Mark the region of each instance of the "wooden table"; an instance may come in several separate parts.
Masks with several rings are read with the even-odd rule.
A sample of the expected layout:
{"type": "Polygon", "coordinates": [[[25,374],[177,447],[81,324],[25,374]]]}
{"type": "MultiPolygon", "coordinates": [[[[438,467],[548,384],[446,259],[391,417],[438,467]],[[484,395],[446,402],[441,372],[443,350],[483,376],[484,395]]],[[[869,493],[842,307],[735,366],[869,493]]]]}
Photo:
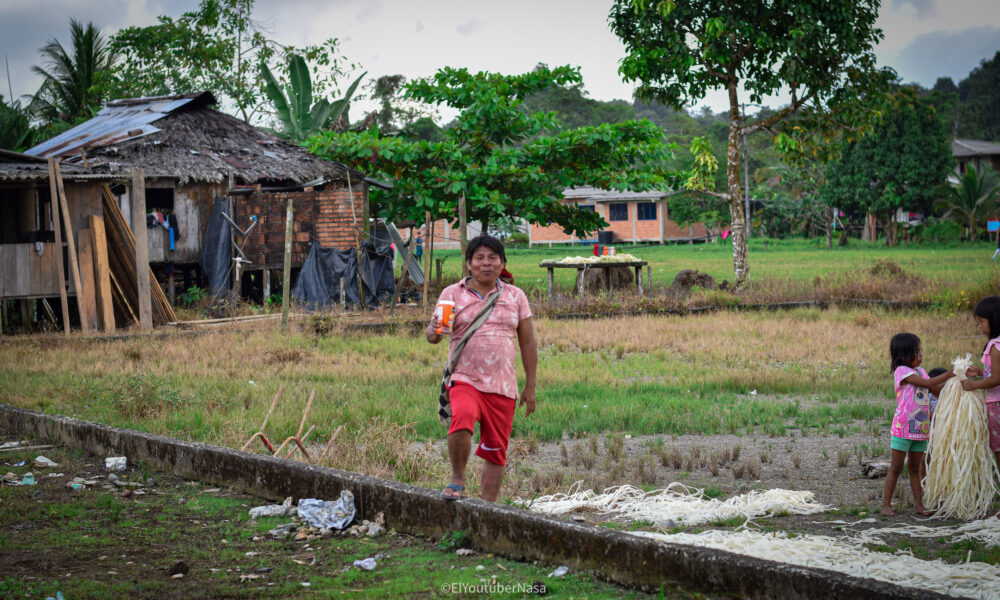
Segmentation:
{"type": "MultiPolygon", "coordinates": [[[[638,294],[643,295],[644,291],[642,273],[642,267],[647,266],[647,289],[651,292],[651,268],[646,261],[633,261],[629,262],[579,263],[567,263],[542,262],[539,266],[548,270],[548,296],[553,298],[554,276],[554,268],[567,268],[578,269],[575,285],[577,295],[582,296],[584,292],[584,274],[587,269],[605,269],[616,267],[634,268],[638,294]]],[[[610,289],[610,277],[606,277],[609,291],[610,289]]]]}

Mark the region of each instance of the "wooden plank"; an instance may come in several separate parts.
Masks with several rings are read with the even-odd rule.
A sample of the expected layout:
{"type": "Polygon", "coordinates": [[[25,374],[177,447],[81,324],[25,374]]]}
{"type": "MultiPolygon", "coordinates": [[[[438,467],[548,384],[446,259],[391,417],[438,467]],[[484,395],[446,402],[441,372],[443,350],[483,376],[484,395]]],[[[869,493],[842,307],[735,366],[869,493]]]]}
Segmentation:
{"type": "MultiPolygon", "coordinates": [[[[115,306],[119,308],[119,316],[128,316],[120,302],[130,303],[130,310],[137,305],[137,276],[135,272],[135,238],[119,204],[106,184],[101,186],[110,272],[118,280],[120,295],[113,295],[115,306]]],[[[178,320],[160,285],[151,285],[153,316],[153,325],[161,325],[178,320]]],[[[150,282],[156,281],[150,268],[150,282]]]]}
{"type": "Polygon", "coordinates": [[[13,284],[9,295],[16,297],[26,297],[31,295],[31,276],[30,265],[31,245],[25,244],[16,244],[12,246],[13,252],[8,265],[14,269],[13,277],[9,279],[8,285],[13,284]]]}
{"type": "Polygon", "coordinates": [[[97,215],[90,215],[89,221],[93,259],[93,267],[95,283],[95,298],[97,307],[98,321],[101,331],[108,332],[115,332],[115,324],[113,302],[111,294],[110,273],[106,235],[103,218],[97,215]]]}
{"type": "Polygon", "coordinates": [[[130,199],[132,222],[132,230],[135,240],[135,270],[137,277],[138,311],[141,329],[147,331],[152,329],[152,308],[150,282],[151,277],[148,258],[148,244],[146,219],[145,183],[144,168],[137,167],[132,170],[132,184],[130,192],[130,199]]]}
{"type": "Polygon", "coordinates": [[[86,321],[90,330],[97,331],[98,325],[97,305],[95,295],[95,282],[91,236],[91,230],[82,228],[79,232],[79,254],[81,281],[81,289],[77,296],[77,301],[82,316],[86,321]]]}
{"type": "Polygon", "coordinates": [[[63,269],[62,250],[62,229],[59,216],[59,200],[55,175],[55,159],[50,157],[48,161],[48,169],[51,199],[50,206],[54,232],[59,292],[61,304],[64,332],[68,337],[70,330],[69,311],[65,286],[65,274],[63,269]]]}
{"type": "Polygon", "coordinates": [[[47,254],[54,253],[54,247],[44,248],[42,256],[39,256],[32,245],[28,254],[28,261],[27,268],[29,275],[29,295],[36,296],[44,295],[47,291],[50,293],[57,293],[57,289],[53,285],[50,290],[47,286],[46,276],[43,262],[47,254]]]}
{"type": "Polygon", "coordinates": [[[9,245],[0,245],[0,299],[4,298],[8,295],[6,292],[6,278],[13,273],[6,264],[6,255],[8,251],[9,245]]]}
{"type": "MultiPolygon", "coordinates": [[[[79,297],[82,287],[79,263],[76,248],[73,222],[71,218],[61,173],[59,163],[53,162],[54,171],[61,210],[63,216],[70,267],[75,289],[79,297]]],[[[82,333],[89,333],[90,329],[84,314],[84,308],[78,297],[77,304],[82,333]]]]}

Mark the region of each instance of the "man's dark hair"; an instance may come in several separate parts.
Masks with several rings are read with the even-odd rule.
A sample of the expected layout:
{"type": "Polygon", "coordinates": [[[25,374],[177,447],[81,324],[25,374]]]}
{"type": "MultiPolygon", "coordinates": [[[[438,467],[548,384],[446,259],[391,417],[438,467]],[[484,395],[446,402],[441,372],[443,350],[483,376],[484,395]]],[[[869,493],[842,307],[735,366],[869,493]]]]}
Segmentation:
{"type": "Polygon", "coordinates": [[[499,240],[492,236],[484,234],[469,240],[466,252],[466,261],[470,263],[476,250],[481,246],[485,246],[497,253],[501,259],[502,262],[506,264],[506,260],[504,246],[499,240]]]}

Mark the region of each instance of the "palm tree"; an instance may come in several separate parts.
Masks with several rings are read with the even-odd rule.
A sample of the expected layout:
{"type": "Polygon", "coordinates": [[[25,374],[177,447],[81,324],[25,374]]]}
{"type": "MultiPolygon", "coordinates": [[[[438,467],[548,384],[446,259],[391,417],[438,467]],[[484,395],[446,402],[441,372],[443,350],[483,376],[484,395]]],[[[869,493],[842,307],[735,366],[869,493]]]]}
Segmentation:
{"type": "Polygon", "coordinates": [[[37,128],[32,125],[30,115],[26,109],[22,107],[19,101],[13,101],[8,104],[4,97],[0,94],[0,149],[6,149],[21,151],[34,145],[39,135],[37,128]]]}
{"type": "Polygon", "coordinates": [[[962,225],[968,227],[970,241],[976,239],[978,222],[993,208],[995,201],[1000,195],[1000,178],[997,173],[988,168],[978,172],[970,165],[963,176],[954,183],[941,186],[938,192],[944,196],[935,203],[935,207],[947,209],[941,218],[949,218],[962,225]]]}
{"type": "Polygon", "coordinates": [[[104,99],[99,86],[102,75],[109,73],[118,58],[108,46],[106,40],[91,22],[85,26],[71,18],[71,56],[58,40],[54,39],[39,50],[46,61],[46,68],[33,66],[33,72],[43,77],[43,83],[30,102],[29,107],[34,115],[49,122],[61,121],[70,122],[78,118],[92,116],[100,106],[104,99]]]}

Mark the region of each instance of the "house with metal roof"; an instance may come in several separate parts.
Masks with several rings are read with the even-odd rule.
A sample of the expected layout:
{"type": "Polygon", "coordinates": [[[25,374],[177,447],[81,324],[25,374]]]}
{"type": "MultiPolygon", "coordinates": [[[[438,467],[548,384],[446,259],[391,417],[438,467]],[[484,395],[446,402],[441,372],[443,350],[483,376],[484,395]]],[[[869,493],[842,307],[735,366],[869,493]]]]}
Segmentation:
{"type": "Polygon", "coordinates": [[[657,190],[641,192],[607,190],[591,187],[565,188],[561,203],[596,212],[610,225],[602,233],[595,232],[592,238],[579,238],[565,234],[559,225],[531,225],[529,231],[530,245],[577,243],[594,243],[600,238],[603,243],[658,243],[701,240],[708,240],[709,234],[705,226],[699,223],[683,229],[668,217],[668,199],[672,192],[657,190]]]}
{"type": "Polygon", "coordinates": [[[985,166],[989,166],[996,170],[1000,171],[1000,145],[992,142],[964,139],[953,139],[952,144],[952,151],[957,163],[957,170],[959,174],[964,174],[968,165],[972,165],[978,172],[985,166]]]}
{"type": "Polygon", "coordinates": [[[184,275],[184,289],[200,281],[199,259],[215,198],[230,198],[228,212],[244,230],[256,219],[256,225],[242,248],[250,263],[242,266],[267,275],[265,284],[257,276],[258,290],[244,290],[261,298],[270,284],[270,270],[280,269],[284,238],[284,206],[290,196],[295,208],[293,267],[301,266],[313,242],[341,249],[354,247],[370,185],[383,185],[346,166],[311,155],[304,148],[212,108],[217,103],[210,91],[170,96],[116,100],[109,103],[95,117],[28,150],[26,154],[39,158],[56,157],[65,164],[87,169],[92,174],[111,178],[117,185],[111,186],[128,221],[132,169],[142,167],[145,175],[145,207],[148,217],[149,260],[158,276],[174,293],[173,274],[177,271],[184,275]]]}

